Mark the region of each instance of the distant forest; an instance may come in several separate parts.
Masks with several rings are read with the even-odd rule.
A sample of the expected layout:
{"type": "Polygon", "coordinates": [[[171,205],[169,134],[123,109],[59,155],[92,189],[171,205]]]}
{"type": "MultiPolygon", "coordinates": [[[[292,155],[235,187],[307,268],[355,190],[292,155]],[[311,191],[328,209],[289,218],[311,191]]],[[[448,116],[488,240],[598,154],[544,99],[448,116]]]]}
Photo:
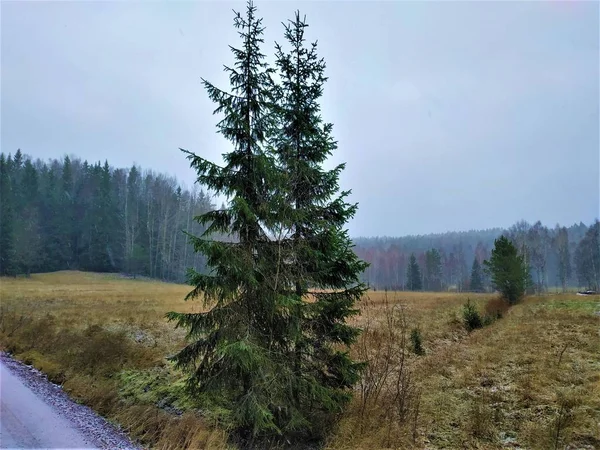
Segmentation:
{"type": "Polygon", "coordinates": [[[54,160],[47,162],[32,159],[18,151],[13,156],[0,154],[1,178],[0,270],[5,274],[43,272],[70,269],[103,272],[117,272],[175,281],[184,281],[187,267],[203,268],[205,263],[202,255],[193,251],[183,231],[199,235],[205,228],[192,220],[195,216],[214,208],[208,195],[200,189],[184,190],[174,178],[135,166],[128,169],[114,169],[107,163],[91,163],[66,156],[62,161],[54,160]]]}
{"type": "MultiPolygon", "coordinates": [[[[201,272],[205,269],[205,259],[190,246],[184,231],[199,236],[206,228],[195,221],[194,217],[215,208],[209,195],[195,186],[192,190],[182,189],[176,178],[134,166],[115,169],[106,162],[89,163],[76,158],[44,161],[23,155],[19,149],[14,155],[0,154],[0,274],[11,275],[71,269],[104,272],[115,272],[179,282],[184,281],[187,268],[192,267],[201,272]]],[[[532,224],[522,221],[505,230],[500,228],[402,237],[354,238],[356,255],[370,263],[362,278],[374,289],[404,290],[490,290],[489,280],[481,269],[484,260],[488,259],[496,238],[503,234],[515,242],[529,264],[534,290],[541,292],[551,287],[581,287],[597,289],[600,279],[599,221],[588,225],[581,223],[566,227],[548,228],[539,222],[532,224]],[[481,278],[481,286],[471,286],[475,268],[481,278]],[[412,254],[417,266],[409,264],[412,254]]]]}
{"type": "Polygon", "coordinates": [[[531,224],[521,220],[506,230],[501,228],[399,237],[354,238],[356,254],[371,264],[362,276],[375,289],[401,290],[409,289],[410,267],[409,261],[412,254],[416,256],[423,290],[447,290],[466,291],[491,289],[489,279],[483,270],[483,262],[489,258],[495,239],[502,235],[507,236],[515,243],[529,265],[533,291],[542,292],[555,287],[566,289],[576,287],[597,289],[600,281],[600,252],[599,241],[600,225],[597,220],[589,226],[581,223],[566,227],[556,226],[550,229],[539,222],[531,224]],[[471,285],[474,265],[479,266],[483,286],[475,289],[471,285]]]}

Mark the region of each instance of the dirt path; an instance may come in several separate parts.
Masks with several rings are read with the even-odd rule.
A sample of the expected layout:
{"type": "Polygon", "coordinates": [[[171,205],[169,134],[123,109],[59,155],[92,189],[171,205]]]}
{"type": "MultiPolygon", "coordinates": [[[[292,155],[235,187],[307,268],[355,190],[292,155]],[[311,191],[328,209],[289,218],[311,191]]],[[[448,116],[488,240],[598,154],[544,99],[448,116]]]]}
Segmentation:
{"type": "Polygon", "coordinates": [[[0,353],[0,448],[37,448],[68,449],[79,448],[112,449],[136,449],[140,448],[130,442],[125,435],[117,430],[108,422],[94,413],[91,409],[70,400],[60,387],[50,382],[38,371],[12,359],[5,354],[0,353]]]}

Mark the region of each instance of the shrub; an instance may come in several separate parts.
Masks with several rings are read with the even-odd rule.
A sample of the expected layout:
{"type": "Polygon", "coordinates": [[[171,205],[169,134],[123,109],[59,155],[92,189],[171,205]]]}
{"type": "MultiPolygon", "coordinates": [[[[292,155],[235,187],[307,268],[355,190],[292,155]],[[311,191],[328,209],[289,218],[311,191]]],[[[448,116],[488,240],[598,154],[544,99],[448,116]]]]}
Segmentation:
{"type": "Polygon", "coordinates": [[[18,355],[18,357],[23,363],[33,366],[40,371],[46,374],[48,379],[53,383],[60,384],[64,383],[65,379],[65,373],[61,366],[40,353],[36,350],[29,350],[18,355]]]}
{"type": "Polygon", "coordinates": [[[66,364],[78,372],[92,376],[96,375],[107,376],[120,370],[135,355],[130,342],[124,332],[114,332],[108,331],[97,325],[91,325],[81,332],[62,330],[57,337],[57,343],[62,344],[67,351],[62,352],[61,356],[66,364]]]}
{"type": "Polygon", "coordinates": [[[485,314],[482,318],[482,327],[485,327],[490,325],[496,321],[497,319],[497,317],[492,315],[485,314]]]}
{"type": "Polygon", "coordinates": [[[425,351],[422,345],[422,337],[420,332],[418,328],[414,328],[411,332],[410,338],[412,346],[412,350],[415,354],[420,355],[424,355],[425,351]]]}
{"type": "Polygon", "coordinates": [[[384,321],[380,323],[371,315],[369,305],[364,309],[366,314],[364,326],[355,349],[358,359],[367,362],[360,382],[356,403],[357,408],[353,428],[358,437],[381,433],[386,436],[384,447],[390,447],[392,441],[418,421],[418,405],[420,401],[420,392],[413,374],[413,369],[408,359],[410,334],[404,306],[391,304],[385,295],[383,305],[383,313],[384,321]]]}
{"type": "Polygon", "coordinates": [[[46,316],[36,320],[30,318],[30,321],[17,332],[20,333],[20,340],[24,345],[27,350],[32,349],[37,349],[43,352],[46,351],[51,350],[54,345],[54,343],[56,332],[56,321],[54,315],[47,314],[46,316]]]}
{"type": "Polygon", "coordinates": [[[483,324],[482,319],[475,305],[471,303],[469,298],[463,308],[463,320],[466,330],[470,332],[478,328],[482,328],[483,324]]]}
{"type": "Polygon", "coordinates": [[[499,319],[503,317],[509,309],[510,307],[509,303],[505,299],[501,298],[493,298],[486,303],[485,310],[485,315],[491,317],[495,319],[499,319]]]}
{"type": "Polygon", "coordinates": [[[97,412],[104,416],[107,416],[117,411],[119,404],[119,396],[116,388],[117,384],[115,380],[80,374],[77,374],[67,379],[62,388],[73,397],[82,403],[93,408],[97,412]]]}

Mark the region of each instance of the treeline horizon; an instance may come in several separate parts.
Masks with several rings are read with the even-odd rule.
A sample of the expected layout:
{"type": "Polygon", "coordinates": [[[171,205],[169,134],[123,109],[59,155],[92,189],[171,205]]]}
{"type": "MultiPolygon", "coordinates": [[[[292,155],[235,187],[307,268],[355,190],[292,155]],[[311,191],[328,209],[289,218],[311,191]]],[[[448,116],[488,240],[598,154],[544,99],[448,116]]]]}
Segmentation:
{"type": "MultiPolygon", "coordinates": [[[[128,168],[113,168],[107,161],[90,163],[75,156],[44,160],[25,155],[19,149],[14,155],[1,153],[0,274],[11,275],[68,270],[115,272],[179,282],[185,281],[188,267],[202,272],[206,269],[204,257],[192,249],[185,233],[200,235],[207,228],[194,221],[195,217],[216,207],[211,196],[195,184],[188,189],[173,176],[142,168],[135,164],[128,168]]],[[[500,227],[481,230],[451,231],[418,235],[359,237],[352,238],[356,254],[370,264],[361,278],[374,289],[415,290],[415,283],[408,280],[412,275],[409,262],[413,253],[419,269],[420,282],[417,290],[447,290],[470,291],[474,260],[481,266],[489,256],[495,240],[503,234],[517,244],[529,263],[534,289],[540,293],[553,286],[597,288],[600,268],[598,252],[598,219],[591,224],[578,223],[550,228],[538,222],[531,224],[522,220],[507,229],[500,227]]],[[[482,271],[483,287],[475,290],[491,290],[489,280],[482,271]]]]}
{"type": "Polygon", "coordinates": [[[600,282],[600,249],[599,245],[600,223],[596,220],[588,226],[582,222],[567,227],[557,224],[551,229],[538,221],[532,224],[522,220],[507,228],[499,228],[395,237],[354,238],[355,250],[360,258],[371,264],[363,274],[363,280],[376,289],[399,290],[420,290],[439,291],[443,290],[466,291],[492,291],[491,282],[484,270],[484,261],[488,260],[496,239],[504,235],[516,245],[529,267],[531,278],[530,292],[542,293],[553,287],[570,288],[588,288],[597,290],[600,282]],[[415,268],[409,261],[414,254],[420,278],[420,284],[411,279],[415,268]],[[471,287],[474,270],[478,272],[475,278],[480,276],[482,285],[471,287]]]}
{"type": "Polygon", "coordinates": [[[193,220],[195,216],[215,208],[209,196],[196,186],[185,190],[175,177],[149,170],[145,170],[135,164],[129,168],[113,168],[107,161],[90,163],[74,157],[65,156],[62,160],[52,159],[45,161],[26,156],[19,150],[13,155],[0,153],[0,194],[2,201],[0,220],[0,274],[11,275],[64,270],[77,270],[101,272],[117,272],[160,279],[167,281],[184,281],[187,267],[202,269],[205,265],[204,255],[193,251],[184,232],[200,235],[206,228],[193,220]]]}

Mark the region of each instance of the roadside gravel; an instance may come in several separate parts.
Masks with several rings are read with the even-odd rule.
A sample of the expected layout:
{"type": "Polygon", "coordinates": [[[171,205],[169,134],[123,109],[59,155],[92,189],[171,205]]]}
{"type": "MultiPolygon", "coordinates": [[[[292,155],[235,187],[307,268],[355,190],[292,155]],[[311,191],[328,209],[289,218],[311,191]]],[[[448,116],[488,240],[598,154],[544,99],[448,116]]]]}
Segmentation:
{"type": "MultiPolygon", "coordinates": [[[[43,420],[38,419],[37,423],[29,423],[24,419],[15,418],[15,413],[27,418],[40,411],[31,411],[30,415],[24,408],[47,410],[42,404],[36,405],[35,397],[50,407],[48,411],[57,416],[48,418],[48,422],[72,425],[73,431],[79,433],[84,441],[90,444],[85,446],[101,449],[130,450],[141,450],[141,447],[131,442],[125,433],[97,414],[89,407],[79,404],[70,399],[60,386],[50,382],[44,374],[32,367],[15,360],[4,352],[0,352],[0,365],[16,378],[36,396],[29,396],[23,386],[15,386],[15,380],[7,374],[2,381],[2,391],[6,390],[10,392],[0,392],[2,404],[3,437],[3,441],[8,441],[7,428],[9,420],[13,420],[19,427],[24,428],[23,432],[33,440],[47,446],[42,441],[48,438],[48,434],[60,433],[60,430],[42,431],[43,420]],[[22,394],[17,394],[18,389],[22,389],[22,394]],[[26,406],[22,403],[27,400],[26,406]]],[[[4,443],[1,447],[6,448],[4,443]]]]}

